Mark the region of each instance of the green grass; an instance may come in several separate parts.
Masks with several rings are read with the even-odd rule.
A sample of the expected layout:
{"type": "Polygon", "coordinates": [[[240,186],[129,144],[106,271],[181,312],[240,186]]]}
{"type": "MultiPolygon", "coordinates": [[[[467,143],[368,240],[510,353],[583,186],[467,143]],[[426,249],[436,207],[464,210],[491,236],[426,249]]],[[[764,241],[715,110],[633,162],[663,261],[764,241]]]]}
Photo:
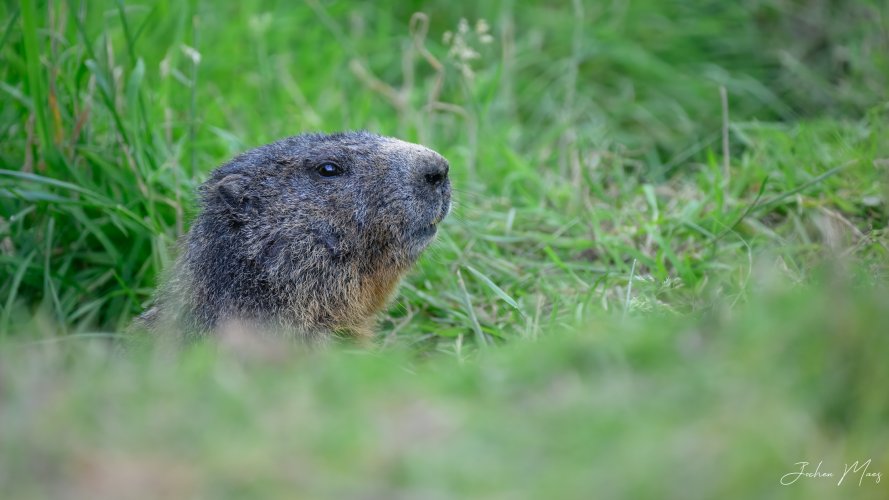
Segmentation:
{"type": "Polygon", "coordinates": [[[116,497],[126,488],[140,497],[370,496],[447,497],[885,498],[889,482],[835,485],[818,478],[783,487],[777,481],[803,459],[841,473],[843,464],[872,458],[871,469],[889,473],[885,366],[889,225],[889,8],[881,1],[482,2],[117,2],[71,2],[0,4],[0,490],[17,497],[116,497]],[[456,206],[434,247],[425,254],[380,322],[377,349],[308,353],[236,339],[171,353],[162,345],[141,346],[121,355],[108,346],[146,305],[194,211],[194,189],[212,168],[241,150],[302,131],[358,128],[423,142],[451,160],[456,206]],[[468,59],[450,51],[456,35],[479,55],[468,59]]]}
{"type": "Polygon", "coordinates": [[[885,359],[889,338],[873,329],[889,320],[886,290],[862,289],[850,277],[819,271],[825,292],[787,292],[787,283],[767,274],[758,279],[759,296],[740,307],[725,307],[694,318],[635,316],[625,321],[605,315],[590,320],[576,333],[553,330],[536,342],[517,342],[499,349],[421,361],[404,349],[299,353],[278,346],[202,345],[180,353],[136,349],[124,357],[110,355],[101,343],[69,338],[4,347],[0,378],[4,404],[0,462],[5,493],[13,498],[115,498],[135,488],[134,497],[399,497],[640,498],[885,498],[889,411],[882,382],[889,374],[885,359]],[[838,474],[833,480],[811,479],[781,487],[778,481],[803,461],[823,462],[822,471],[838,474]],[[869,472],[883,472],[880,484],[855,474],[837,486],[845,464],[872,459],[869,472]]]}

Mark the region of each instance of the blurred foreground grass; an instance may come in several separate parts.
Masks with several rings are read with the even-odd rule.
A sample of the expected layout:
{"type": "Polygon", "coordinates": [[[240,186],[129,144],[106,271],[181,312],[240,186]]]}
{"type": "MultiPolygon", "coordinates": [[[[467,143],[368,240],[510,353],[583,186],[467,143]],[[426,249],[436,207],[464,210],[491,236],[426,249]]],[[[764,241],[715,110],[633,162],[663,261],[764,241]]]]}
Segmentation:
{"type": "Polygon", "coordinates": [[[852,285],[844,269],[826,268],[816,290],[791,290],[768,265],[756,279],[760,294],[741,308],[725,306],[698,317],[591,318],[578,332],[551,332],[544,338],[477,353],[468,360],[448,356],[421,363],[403,350],[306,353],[203,344],[173,355],[148,348],[113,357],[102,342],[78,340],[6,345],[0,351],[0,450],[0,478],[6,498],[479,498],[800,498],[885,498],[889,408],[885,393],[889,339],[874,327],[889,322],[887,288],[852,285]],[[784,474],[799,471],[799,461],[819,462],[834,478],[803,478],[788,486],[778,484],[784,474]],[[871,459],[867,472],[883,474],[879,483],[859,470],[838,484],[846,465],[871,459]]]}
{"type": "Polygon", "coordinates": [[[391,497],[885,498],[888,485],[886,363],[889,128],[889,14],[885,2],[836,0],[567,2],[166,2],[30,2],[0,4],[0,417],[0,488],[3,497],[391,497]],[[209,170],[240,150],[301,131],[361,128],[416,141],[441,151],[452,163],[456,207],[434,248],[424,256],[381,322],[378,350],[308,353],[231,338],[172,354],[153,344],[116,354],[108,344],[146,303],[193,211],[193,190],[209,170]],[[806,479],[784,488],[778,480],[804,460],[841,475],[844,465],[869,459],[885,481],[806,479]]]}

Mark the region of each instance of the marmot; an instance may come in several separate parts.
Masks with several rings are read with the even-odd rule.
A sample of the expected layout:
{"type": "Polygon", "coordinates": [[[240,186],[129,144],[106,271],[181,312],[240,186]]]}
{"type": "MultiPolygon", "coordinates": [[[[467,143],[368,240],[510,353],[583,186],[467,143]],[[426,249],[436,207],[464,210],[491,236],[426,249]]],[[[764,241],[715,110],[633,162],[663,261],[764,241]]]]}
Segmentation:
{"type": "Polygon", "coordinates": [[[232,322],[260,331],[280,333],[311,342],[324,341],[336,334],[364,338],[371,336],[375,314],[384,307],[399,281],[437,234],[437,226],[451,210],[451,191],[448,160],[426,147],[363,131],[329,134],[305,134],[286,138],[244,153],[214,170],[198,191],[201,208],[188,234],[180,241],[180,253],[172,273],[158,291],[153,306],[140,316],[139,326],[152,331],[171,330],[190,337],[210,334],[232,322]]]}

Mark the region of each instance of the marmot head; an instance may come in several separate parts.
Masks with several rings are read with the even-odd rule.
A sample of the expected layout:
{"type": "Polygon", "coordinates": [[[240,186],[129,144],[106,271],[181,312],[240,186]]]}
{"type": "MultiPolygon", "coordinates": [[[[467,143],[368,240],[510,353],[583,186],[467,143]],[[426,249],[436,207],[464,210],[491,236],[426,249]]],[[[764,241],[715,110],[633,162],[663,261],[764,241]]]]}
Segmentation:
{"type": "MultiPolygon", "coordinates": [[[[362,262],[396,266],[410,265],[435,236],[438,224],[449,213],[451,192],[448,176],[449,164],[440,154],[422,146],[365,132],[350,132],[327,135],[309,134],[292,137],[246,152],[214,171],[211,177],[200,189],[205,213],[227,223],[231,231],[243,233],[245,239],[260,243],[295,238],[304,254],[287,256],[291,258],[307,257],[307,253],[339,261],[356,259],[362,262]]],[[[264,248],[267,254],[275,249],[264,248]]]]}
{"type": "Polygon", "coordinates": [[[183,318],[195,329],[212,329],[225,319],[255,319],[298,331],[351,330],[363,335],[374,313],[384,306],[399,279],[435,237],[437,226],[450,210],[451,187],[448,177],[449,164],[441,155],[425,147],[365,132],[309,134],[287,138],[242,154],[215,170],[199,190],[203,208],[187,237],[176,275],[168,288],[185,295],[183,318]]]}

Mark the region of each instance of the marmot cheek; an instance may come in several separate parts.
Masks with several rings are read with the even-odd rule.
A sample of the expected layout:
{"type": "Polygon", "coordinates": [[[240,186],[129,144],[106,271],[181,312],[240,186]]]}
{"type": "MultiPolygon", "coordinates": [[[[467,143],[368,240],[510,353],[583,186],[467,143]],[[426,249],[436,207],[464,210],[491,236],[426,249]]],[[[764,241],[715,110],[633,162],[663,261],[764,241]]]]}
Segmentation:
{"type": "Polygon", "coordinates": [[[357,208],[352,212],[352,219],[355,226],[360,233],[367,227],[367,225],[369,218],[368,209],[367,205],[363,203],[359,203],[357,208]]]}

